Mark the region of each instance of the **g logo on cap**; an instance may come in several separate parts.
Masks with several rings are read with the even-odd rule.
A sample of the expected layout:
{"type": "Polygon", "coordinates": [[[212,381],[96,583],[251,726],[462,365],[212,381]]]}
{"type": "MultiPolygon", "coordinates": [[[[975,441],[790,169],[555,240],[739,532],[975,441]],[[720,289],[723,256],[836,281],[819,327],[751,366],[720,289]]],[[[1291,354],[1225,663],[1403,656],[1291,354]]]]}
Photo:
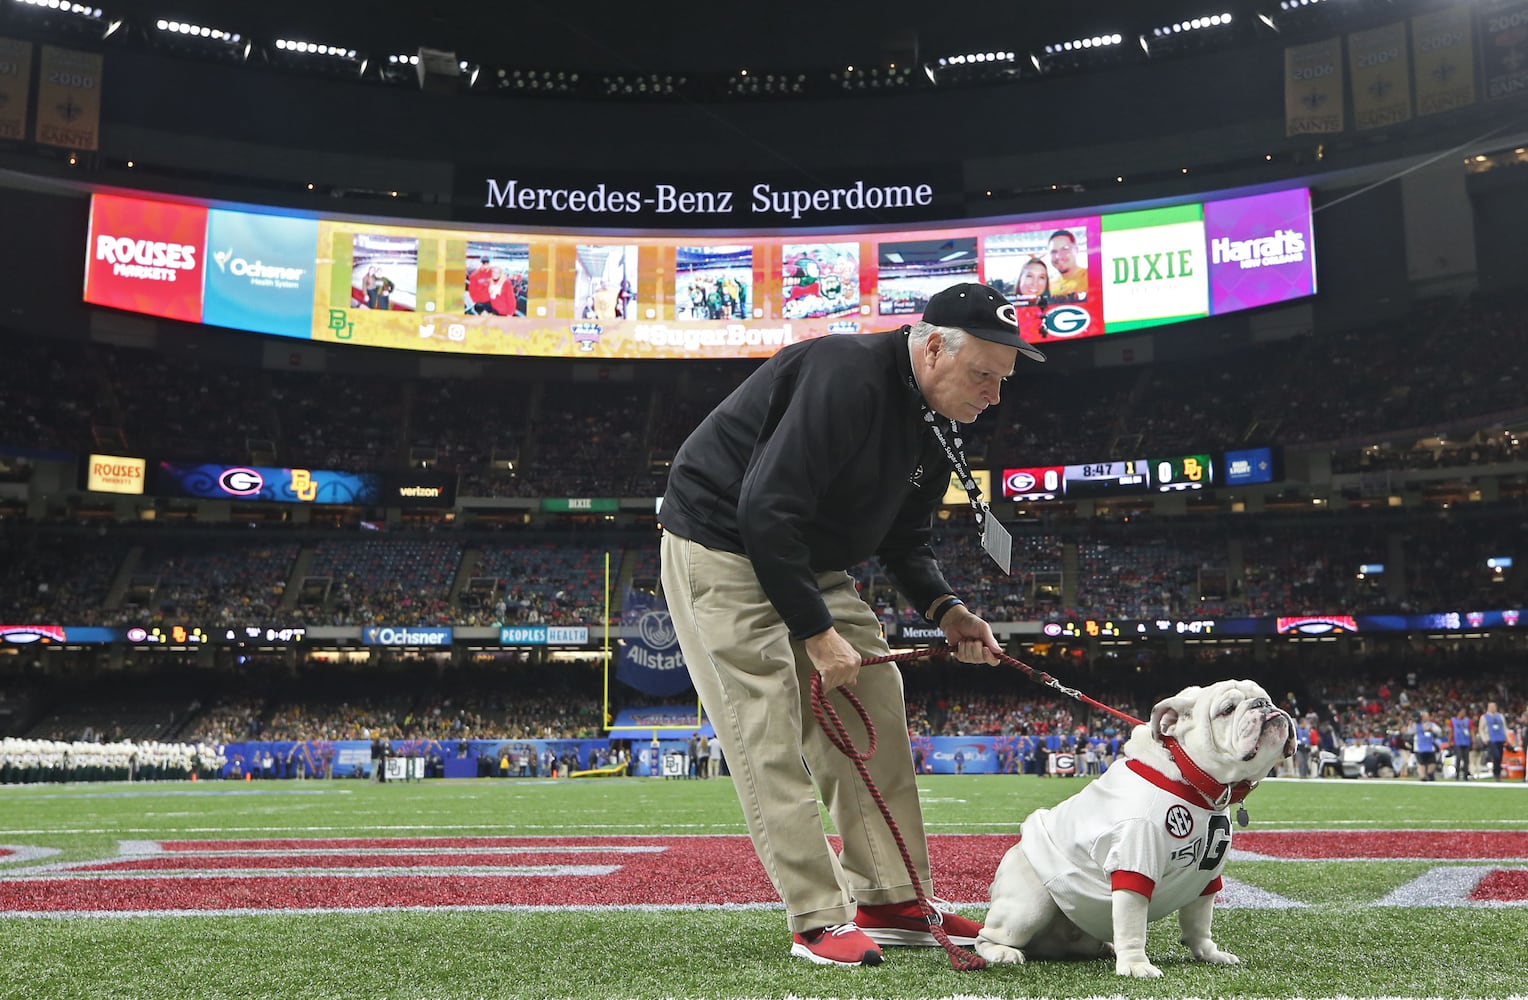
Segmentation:
{"type": "Polygon", "coordinates": [[[1000,321],[1013,326],[1017,329],[1018,323],[1017,318],[1016,307],[1011,303],[1005,303],[996,310],[996,315],[1000,321]]]}

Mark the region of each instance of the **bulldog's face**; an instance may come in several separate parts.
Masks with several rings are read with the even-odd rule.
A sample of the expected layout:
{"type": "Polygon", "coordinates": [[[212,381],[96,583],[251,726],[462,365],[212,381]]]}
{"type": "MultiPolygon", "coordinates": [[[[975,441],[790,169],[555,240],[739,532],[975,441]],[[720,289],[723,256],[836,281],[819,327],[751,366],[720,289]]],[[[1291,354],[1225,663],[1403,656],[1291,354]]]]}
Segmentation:
{"type": "Polygon", "coordinates": [[[1159,744],[1164,736],[1173,735],[1203,771],[1226,784],[1264,776],[1281,760],[1294,755],[1294,725],[1286,712],[1276,706],[1261,686],[1249,680],[1225,680],[1206,687],[1193,686],[1155,705],[1149,725],[1151,738],[1159,744]]]}

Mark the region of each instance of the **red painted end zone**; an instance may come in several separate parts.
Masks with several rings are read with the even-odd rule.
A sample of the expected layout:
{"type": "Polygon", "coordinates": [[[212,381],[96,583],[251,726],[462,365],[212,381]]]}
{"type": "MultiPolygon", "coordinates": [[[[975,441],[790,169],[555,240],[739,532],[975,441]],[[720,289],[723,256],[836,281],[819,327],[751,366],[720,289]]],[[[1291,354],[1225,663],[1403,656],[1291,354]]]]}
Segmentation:
{"type": "Polygon", "coordinates": [[[1516,870],[1495,870],[1486,875],[1470,894],[1469,898],[1474,901],[1518,902],[1528,898],[1528,870],[1518,869],[1516,870]]]}
{"type": "MultiPolygon", "coordinates": [[[[210,841],[163,843],[159,852],[60,868],[0,873],[0,912],[117,911],[488,906],[588,906],[770,904],[778,901],[745,836],[718,837],[512,838],[210,841]],[[609,866],[615,870],[598,874],[574,873],[573,866],[609,866]],[[475,867],[475,872],[427,874],[433,868],[458,868],[475,867]],[[632,853],[629,848],[662,848],[632,853]]],[[[1008,836],[931,837],[930,848],[940,895],[956,900],[985,900],[996,864],[1015,838],[1008,836]]]]}
{"type": "Polygon", "coordinates": [[[1397,859],[1494,860],[1508,858],[1528,858],[1528,831],[1322,831],[1235,832],[1233,849],[1272,857],[1308,860],[1369,859],[1397,859]]]}

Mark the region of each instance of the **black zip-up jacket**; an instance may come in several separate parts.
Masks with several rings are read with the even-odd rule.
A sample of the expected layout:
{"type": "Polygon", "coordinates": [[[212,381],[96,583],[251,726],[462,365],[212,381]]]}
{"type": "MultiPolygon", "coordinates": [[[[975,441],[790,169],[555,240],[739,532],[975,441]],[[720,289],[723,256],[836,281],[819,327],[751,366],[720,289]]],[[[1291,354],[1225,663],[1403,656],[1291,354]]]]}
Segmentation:
{"type": "Polygon", "coordinates": [[[878,555],[894,584],[920,612],[950,590],[930,549],[932,515],[950,482],[951,463],[923,419],[905,328],[891,332],[819,338],[785,348],[764,363],[702,422],[679,449],[671,469],[660,518],[665,530],[711,548],[749,556],[763,589],[795,639],[810,637],[834,626],[817,587],[813,572],[845,569],[878,555]]]}

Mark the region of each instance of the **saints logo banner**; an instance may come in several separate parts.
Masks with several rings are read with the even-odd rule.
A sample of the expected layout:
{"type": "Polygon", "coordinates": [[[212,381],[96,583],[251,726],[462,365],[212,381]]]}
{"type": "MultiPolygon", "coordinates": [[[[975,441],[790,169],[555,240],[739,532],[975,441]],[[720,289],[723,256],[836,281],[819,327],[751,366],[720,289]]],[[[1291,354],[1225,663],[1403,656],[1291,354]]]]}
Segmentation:
{"type": "Polygon", "coordinates": [[[623,603],[622,622],[625,633],[616,670],[616,680],[647,694],[663,697],[675,695],[691,689],[690,678],[666,604],[661,598],[647,591],[628,588],[623,603]]]}
{"type": "Polygon", "coordinates": [[[1486,100],[1495,100],[1528,92],[1528,0],[1496,0],[1479,5],[1478,14],[1481,37],[1481,59],[1486,100]]]}
{"type": "Polygon", "coordinates": [[[1471,12],[1468,6],[1462,5],[1412,18],[1411,29],[1417,115],[1423,116],[1451,110],[1474,103],[1476,98],[1471,12]]]}
{"type": "Polygon", "coordinates": [[[103,60],[100,54],[82,52],[43,45],[38,76],[36,139],[39,143],[81,150],[99,149],[100,100],[103,60]]]}
{"type": "Polygon", "coordinates": [[[1340,36],[1324,41],[1286,48],[1285,70],[1286,134],[1291,136],[1342,132],[1345,127],[1343,101],[1343,71],[1340,36]]]}
{"type": "Polygon", "coordinates": [[[1348,53],[1352,84],[1354,123],[1358,130],[1378,128],[1408,121],[1412,116],[1409,63],[1405,21],[1371,30],[1351,33],[1348,37],[1348,53]]]}
{"type": "Polygon", "coordinates": [[[32,43],[8,38],[0,38],[0,140],[20,141],[26,139],[30,86],[32,43]]]}

